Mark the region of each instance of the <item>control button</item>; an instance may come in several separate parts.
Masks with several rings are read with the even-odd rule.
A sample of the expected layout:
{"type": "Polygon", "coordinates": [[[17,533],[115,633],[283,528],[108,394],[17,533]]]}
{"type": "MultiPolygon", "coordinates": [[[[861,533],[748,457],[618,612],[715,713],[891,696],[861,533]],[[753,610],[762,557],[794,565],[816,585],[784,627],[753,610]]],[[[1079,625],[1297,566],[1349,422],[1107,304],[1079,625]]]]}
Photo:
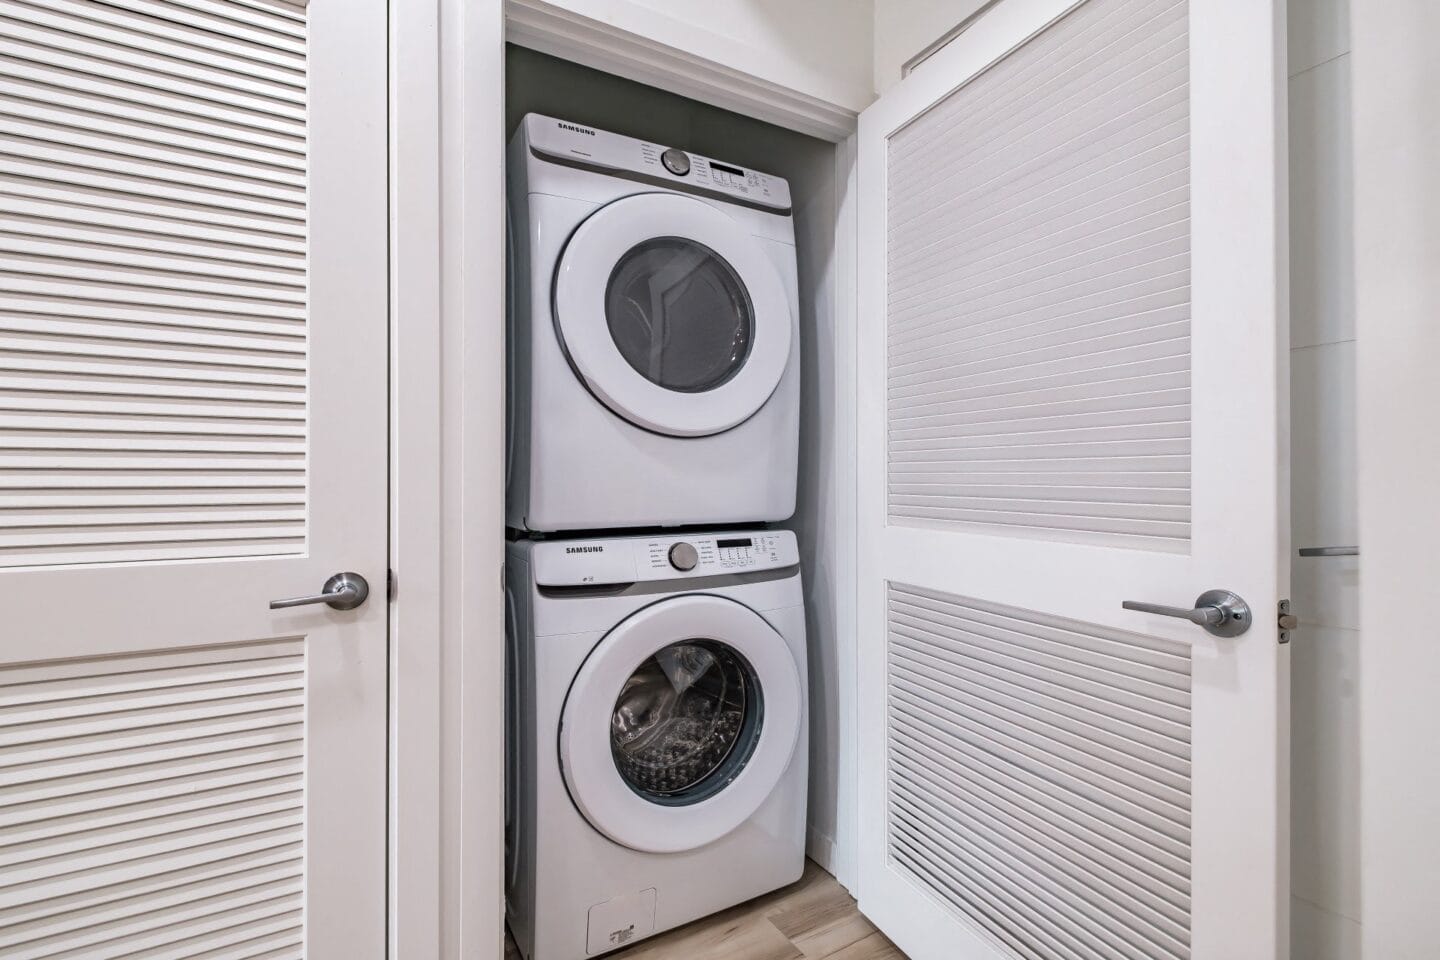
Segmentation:
{"type": "Polygon", "coordinates": [[[670,563],[675,569],[683,572],[693,570],[698,562],[698,553],[695,547],[687,542],[677,542],[670,547],[668,555],[670,563]]]}
{"type": "Polygon", "coordinates": [[[672,148],[666,150],[662,155],[661,160],[667,170],[678,176],[686,176],[690,171],[690,161],[688,155],[679,149],[672,148]]]}

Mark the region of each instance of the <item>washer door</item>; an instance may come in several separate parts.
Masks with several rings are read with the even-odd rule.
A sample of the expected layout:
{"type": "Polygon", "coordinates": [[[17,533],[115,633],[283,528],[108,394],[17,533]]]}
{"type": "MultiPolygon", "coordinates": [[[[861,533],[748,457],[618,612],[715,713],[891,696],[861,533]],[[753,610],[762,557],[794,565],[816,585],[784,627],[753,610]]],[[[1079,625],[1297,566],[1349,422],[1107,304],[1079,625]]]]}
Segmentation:
{"type": "Polygon", "coordinates": [[[756,612],[734,601],[714,596],[688,595],[658,602],[623,621],[598,644],[578,671],[564,705],[559,747],[562,770],[573,801],[594,828],[615,842],[643,852],[676,852],[700,847],[724,836],[746,821],[773,791],[790,762],[803,719],[801,679],[787,644],[756,612]]]}
{"type": "Polygon", "coordinates": [[[554,305],[557,332],[570,362],[589,390],[616,413],[646,430],[681,437],[705,436],[729,430],[755,414],[775,391],[789,360],[794,323],[784,285],[754,238],[726,214],[697,199],[670,194],[642,194],[621,199],[599,209],[575,231],[561,255],[555,280],[554,305]]]}

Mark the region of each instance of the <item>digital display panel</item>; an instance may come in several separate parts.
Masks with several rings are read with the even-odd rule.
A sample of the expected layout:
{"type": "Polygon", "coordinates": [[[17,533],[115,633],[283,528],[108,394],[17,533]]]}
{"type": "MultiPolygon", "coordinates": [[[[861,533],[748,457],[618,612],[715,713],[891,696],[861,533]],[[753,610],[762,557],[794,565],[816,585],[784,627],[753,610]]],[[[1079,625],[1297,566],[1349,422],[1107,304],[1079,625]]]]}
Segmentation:
{"type": "Polygon", "coordinates": [[[725,539],[717,540],[717,546],[722,549],[726,548],[745,547],[749,547],[753,546],[753,539],[749,538],[741,539],[725,539]]]}
{"type": "Polygon", "coordinates": [[[711,169],[731,174],[738,177],[745,178],[745,170],[712,161],[710,163],[711,169]]]}

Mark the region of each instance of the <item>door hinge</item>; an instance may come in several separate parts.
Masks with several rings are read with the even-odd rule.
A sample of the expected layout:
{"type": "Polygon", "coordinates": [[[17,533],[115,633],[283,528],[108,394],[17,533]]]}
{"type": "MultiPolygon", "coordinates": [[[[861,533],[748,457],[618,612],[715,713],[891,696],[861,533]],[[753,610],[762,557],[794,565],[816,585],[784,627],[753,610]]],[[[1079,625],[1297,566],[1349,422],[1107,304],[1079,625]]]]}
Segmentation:
{"type": "Polygon", "coordinates": [[[398,588],[398,581],[395,573],[393,569],[387,569],[387,587],[386,592],[387,602],[394,602],[398,588]]]}
{"type": "Polygon", "coordinates": [[[1291,611],[1291,602],[1287,599],[1279,600],[1277,612],[1278,642],[1282,644],[1290,643],[1290,633],[1298,627],[1298,618],[1291,611]]]}

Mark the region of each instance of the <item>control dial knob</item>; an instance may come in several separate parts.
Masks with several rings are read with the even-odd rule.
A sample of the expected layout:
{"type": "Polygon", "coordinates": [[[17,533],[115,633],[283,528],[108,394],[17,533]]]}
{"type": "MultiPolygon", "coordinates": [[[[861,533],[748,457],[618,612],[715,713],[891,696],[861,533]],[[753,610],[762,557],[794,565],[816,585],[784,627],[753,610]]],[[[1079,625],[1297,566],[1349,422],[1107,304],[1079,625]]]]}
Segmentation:
{"type": "Polygon", "coordinates": [[[691,166],[689,156],[683,151],[675,148],[671,148],[664,151],[661,157],[662,164],[673,174],[679,176],[684,176],[688,174],[691,166]]]}
{"type": "Polygon", "coordinates": [[[686,542],[676,542],[669,548],[668,559],[673,568],[683,572],[693,570],[698,563],[698,552],[693,544],[686,542]]]}

